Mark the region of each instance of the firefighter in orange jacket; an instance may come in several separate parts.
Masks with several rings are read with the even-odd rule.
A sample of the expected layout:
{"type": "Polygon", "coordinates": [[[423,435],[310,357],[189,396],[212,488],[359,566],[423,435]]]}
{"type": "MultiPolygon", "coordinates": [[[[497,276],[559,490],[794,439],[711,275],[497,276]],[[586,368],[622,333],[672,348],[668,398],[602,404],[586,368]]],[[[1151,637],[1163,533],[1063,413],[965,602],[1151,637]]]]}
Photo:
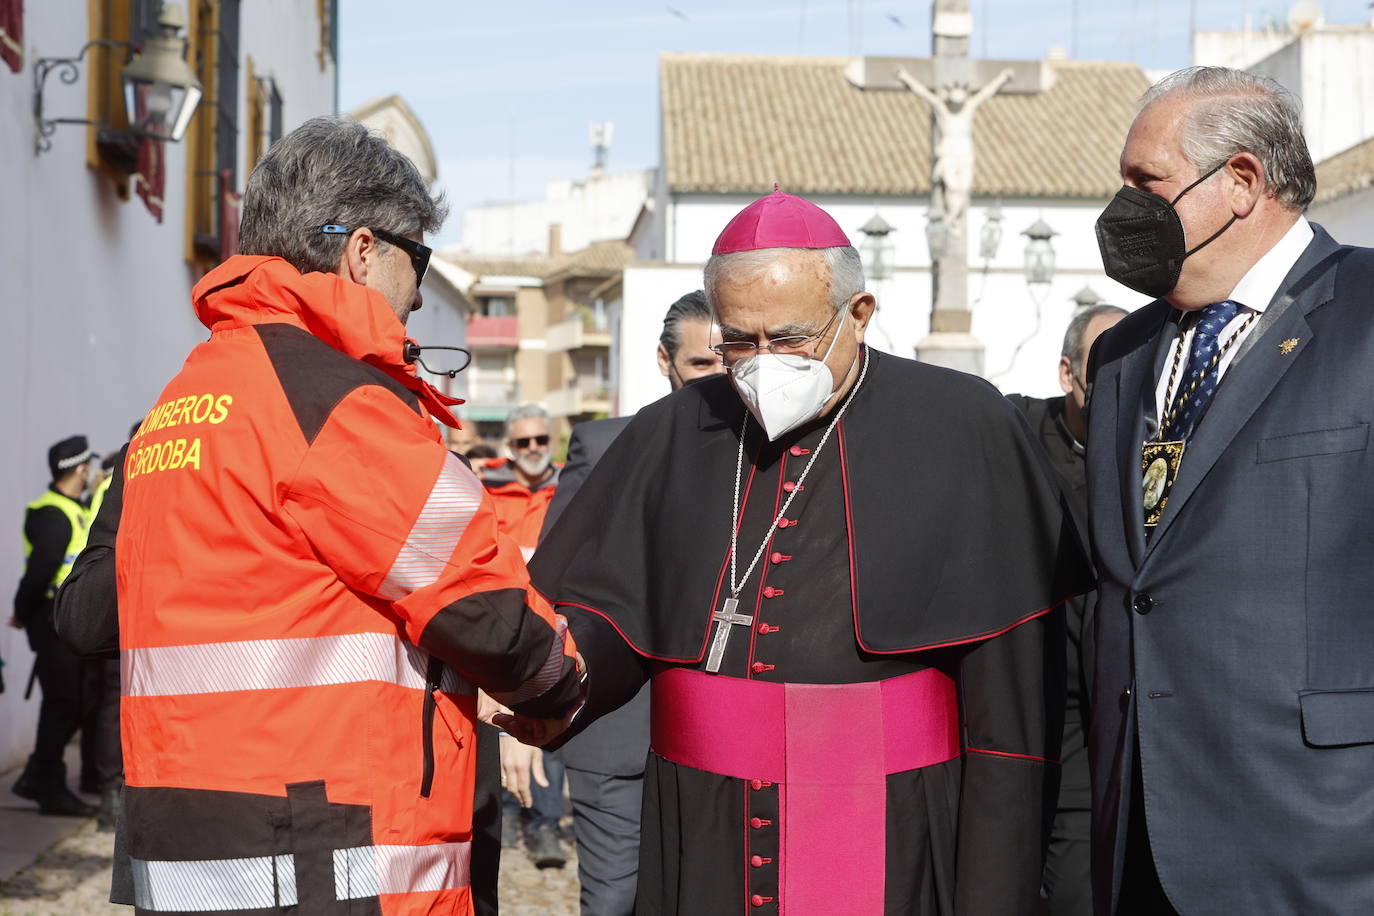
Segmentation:
{"type": "Polygon", "coordinates": [[[514,408],[506,419],[506,439],[512,458],[488,461],[482,477],[483,484],[492,498],[500,529],[516,541],[527,559],[534,551],[553,495],[556,489],[561,466],[551,462],[550,418],[546,410],[538,404],[528,403],[514,408]]]}
{"type": "Polygon", "coordinates": [[[404,320],[422,302],[418,289],[430,252],[419,240],[440,225],[444,211],[410,161],[356,123],[316,118],[272,146],[249,179],[243,201],[240,252],[200,280],[193,293],[196,314],[211,331],[164,390],[128,447],[116,558],[124,698],[125,814],[138,912],[464,914],[473,911],[469,884],[476,690],[481,688],[516,712],[557,723],[569,717],[580,693],[576,653],[562,622],[530,587],[516,543],[498,533],[495,513],[474,473],[445,449],[432,417],[454,426],[449,400],[419,379],[405,357],[404,320]]]}

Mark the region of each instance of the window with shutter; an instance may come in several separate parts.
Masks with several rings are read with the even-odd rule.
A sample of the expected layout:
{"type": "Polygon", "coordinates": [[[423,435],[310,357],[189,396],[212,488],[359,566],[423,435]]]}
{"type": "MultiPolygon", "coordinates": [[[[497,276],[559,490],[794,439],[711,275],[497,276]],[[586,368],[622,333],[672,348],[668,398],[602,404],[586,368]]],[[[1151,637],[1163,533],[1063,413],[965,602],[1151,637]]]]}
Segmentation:
{"type": "Polygon", "coordinates": [[[225,255],[226,226],[232,222],[235,235],[237,228],[237,209],[233,200],[238,183],[239,28],[241,0],[190,0],[190,32],[191,36],[190,61],[206,93],[185,137],[188,158],[186,258],[207,270],[225,255]]]}

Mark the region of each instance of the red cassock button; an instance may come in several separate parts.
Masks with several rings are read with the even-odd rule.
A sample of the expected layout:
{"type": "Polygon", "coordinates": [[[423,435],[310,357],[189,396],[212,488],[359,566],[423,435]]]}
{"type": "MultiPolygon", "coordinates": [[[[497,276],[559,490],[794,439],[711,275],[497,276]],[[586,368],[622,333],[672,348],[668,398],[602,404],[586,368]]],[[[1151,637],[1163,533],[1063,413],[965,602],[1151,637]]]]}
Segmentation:
{"type": "Polygon", "coordinates": [[[809,454],[809,450],[798,445],[794,445],[789,450],[790,454],[795,457],[798,457],[804,455],[809,454]]]}
{"type": "Polygon", "coordinates": [[[763,822],[759,817],[755,817],[751,819],[750,824],[752,828],[757,829],[761,827],[763,822]]]}
{"type": "Polygon", "coordinates": [[[764,858],[757,855],[751,857],[750,863],[752,867],[761,867],[764,863],[764,858]]]}
{"type": "Polygon", "coordinates": [[[783,554],[780,552],[773,552],[770,556],[770,562],[775,565],[792,560],[792,556],[783,554]]]}
{"type": "Polygon", "coordinates": [[[764,904],[772,902],[774,898],[755,894],[751,898],[751,902],[753,906],[758,907],[763,906],[764,904]]]}
{"type": "Polygon", "coordinates": [[[766,598],[782,597],[786,592],[782,589],[771,586],[767,586],[762,589],[762,595],[766,598]]]}

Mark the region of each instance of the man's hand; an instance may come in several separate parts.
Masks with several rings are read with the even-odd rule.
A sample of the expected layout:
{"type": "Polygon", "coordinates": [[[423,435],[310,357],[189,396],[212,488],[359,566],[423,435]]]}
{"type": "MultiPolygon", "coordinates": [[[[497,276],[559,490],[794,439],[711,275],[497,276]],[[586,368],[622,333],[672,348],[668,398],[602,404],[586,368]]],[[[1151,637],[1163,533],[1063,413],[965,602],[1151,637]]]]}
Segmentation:
{"type": "Polygon", "coordinates": [[[542,787],[548,787],[549,783],[544,770],[542,750],[522,743],[509,733],[500,737],[501,778],[502,786],[512,793],[523,808],[532,808],[531,778],[542,787]]]}
{"type": "Polygon", "coordinates": [[[553,742],[565,732],[585,704],[587,696],[587,672],[584,659],[579,651],[576,655],[576,665],[581,678],[581,688],[578,700],[572,704],[561,719],[531,718],[514,713],[504,708],[486,721],[508,733],[524,744],[543,747],[553,742]]]}
{"type": "Polygon", "coordinates": [[[24,625],[17,617],[12,615],[8,620],[8,624],[11,628],[24,630],[24,625]]]}
{"type": "Polygon", "coordinates": [[[478,689],[477,694],[477,719],[489,725],[494,725],[493,719],[496,714],[512,714],[511,710],[491,697],[485,691],[478,689]]]}

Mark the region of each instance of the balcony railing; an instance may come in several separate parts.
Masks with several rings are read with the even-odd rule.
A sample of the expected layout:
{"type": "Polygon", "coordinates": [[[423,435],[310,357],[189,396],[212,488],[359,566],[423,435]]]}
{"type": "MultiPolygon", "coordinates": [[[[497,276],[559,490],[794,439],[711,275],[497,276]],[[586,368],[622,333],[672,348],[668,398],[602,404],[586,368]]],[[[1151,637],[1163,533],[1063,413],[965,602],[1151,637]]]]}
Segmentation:
{"type": "Polygon", "coordinates": [[[518,319],[514,316],[478,316],[470,317],[467,324],[468,346],[478,348],[517,348],[519,344],[518,319]]]}
{"type": "Polygon", "coordinates": [[[568,320],[549,326],[546,336],[548,350],[552,352],[564,352],[588,347],[609,348],[613,342],[610,330],[596,330],[588,328],[588,323],[579,315],[568,320]]]}

